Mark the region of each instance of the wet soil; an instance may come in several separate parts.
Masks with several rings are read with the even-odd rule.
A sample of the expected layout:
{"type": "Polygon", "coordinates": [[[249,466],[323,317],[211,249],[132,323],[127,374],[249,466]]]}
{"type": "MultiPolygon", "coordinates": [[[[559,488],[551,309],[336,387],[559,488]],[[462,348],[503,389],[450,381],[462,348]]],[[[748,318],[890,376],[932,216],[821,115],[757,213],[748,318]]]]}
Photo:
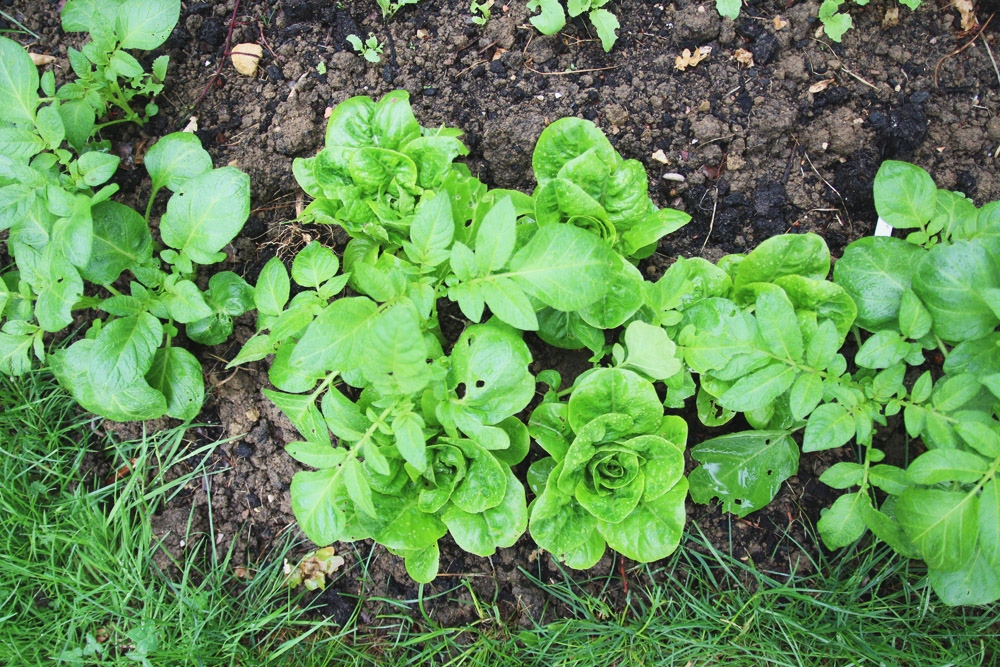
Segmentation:
{"type": "MultiPolygon", "coordinates": [[[[880,0],[850,8],[855,26],[838,45],[823,36],[816,16],[819,2],[749,0],[737,22],[718,17],[712,3],[612,2],[622,27],[614,51],[606,54],[585,21],[571,21],[559,36],[541,36],[528,23],[523,1],[497,2],[485,28],[472,23],[466,0],[424,0],[384,22],[374,1],[185,2],[179,24],[160,51],[172,59],[159,115],[145,129],[119,127],[111,138],[139,161],[149,143],[197,117],[198,135],[218,165],[233,164],[251,174],[254,209],[242,234],[231,244],[225,266],[253,281],[263,264],[276,254],[288,259],[313,237],[342,248],[344,238],[333,231],[283,223],[294,217],[297,188],[290,169],[293,157],[313,155],[321,145],[326,110],[353,95],[379,96],[396,88],[407,89],[420,124],[459,126],[471,151],[466,162],[489,186],[532,190],[530,152],[546,123],[571,114],[597,122],[624,156],[644,162],[656,204],[683,209],[694,217],[690,224],[661,243],[658,253],[640,268],[656,279],[676,256],[717,258],[729,252],[745,252],[776,233],[814,231],[824,236],[836,257],[851,240],[872,233],[876,223],[870,185],[882,159],[904,159],[928,169],[940,187],[956,188],[982,204],[999,198],[1000,84],[989,50],[1000,51],[993,25],[967,47],[972,35],[961,35],[957,14],[931,2],[912,12],[903,7],[898,25],[888,26],[885,13],[896,4],[880,0]],[[233,17],[232,44],[257,41],[265,47],[258,77],[240,77],[226,61],[217,72],[233,17]],[[350,50],[345,36],[370,32],[385,46],[381,64],[369,64],[350,50]],[[708,59],[682,72],[673,66],[681,50],[712,46],[708,59]],[[735,58],[741,48],[754,58],[750,67],[735,58]]],[[[283,453],[284,444],[298,438],[289,422],[259,393],[267,384],[265,361],[226,371],[225,363],[253,333],[252,317],[239,320],[233,341],[213,348],[192,346],[204,364],[209,394],[197,439],[227,438],[207,460],[212,473],[174,497],[154,523],[168,554],[180,558],[200,533],[240,563],[263,559],[295,526],[288,498],[289,481],[299,466],[283,453]]],[[[771,571],[790,573],[806,568],[817,549],[810,527],[834,496],[816,477],[832,462],[854,456],[847,448],[802,457],[799,473],[786,482],[772,505],[739,521],[714,507],[689,504],[689,519],[717,549],[771,571]]],[[[473,598],[495,604],[501,616],[525,622],[539,618],[550,602],[521,568],[544,582],[562,575],[528,537],[488,559],[469,556],[444,539],[440,579],[424,589],[425,610],[443,625],[477,620],[473,598]]],[[[419,591],[396,558],[371,543],[340,546],[349,563],[342,577],[320,597],[330,615],[346,622],[358,597],[364,600],[362,622],[385,610],[385,597],[412,609],[419,591]]],[[[57,80],[67,74],[66,48],[81,44],[81,35],[60,32],[57,2],[2,0],[3,9],[40,35],[31,50],[55,55],[57,80]]],[[[535,347],[536,369],[572,366],[572,355],[535,347]]],[[[144,202],[142,169],[118,173],[123,191],[144,202]]],[[[632,569],[608,555],[588,574],[596,576],[632,569]]],[[[697,427],[692,413],[691,446],[720,432],[697,427]]],[[[121,435],[137,434],[139,426],[106,425],[121,435]]],[[[981,2],[980,23],[997,6],[981,2]]]]}

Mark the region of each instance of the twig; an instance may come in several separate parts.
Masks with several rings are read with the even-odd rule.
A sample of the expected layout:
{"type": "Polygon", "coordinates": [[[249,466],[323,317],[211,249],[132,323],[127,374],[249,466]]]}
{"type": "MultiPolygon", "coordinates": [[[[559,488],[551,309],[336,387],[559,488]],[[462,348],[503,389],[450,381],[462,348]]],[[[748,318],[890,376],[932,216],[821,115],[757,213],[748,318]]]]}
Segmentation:
{"type": "Polygon", "coordinates": [[[850,219],[847,210],[847,206],[838,190],[822,176],[813,164],[807,152],[804,149],[802,152],[807,161],[814,172],[824,183],[828,187],[836,194],[842,205],[845,216],[850,224],[850,219]]]}
{"type": "Polygon", "coordinates": [[[611,66],[598,68],[594,68],[575,70],[570,70],[555,72],[545,72],[537,70],[526,65],[525,68],[534,73],[541,75],[567,75],[609,70],[617,69],[621,66],[611,66]]]}
{"type": "Polygon", "coordinates": [[[876,90],[879,90],[877,86],[869,82],[853,72],[846,67],[841,66],[842,71],[846,72],[848,74],[864,84],[876,90]]]}
{"type": "Polygon", "coordinates": [[[988,43],[988,39],[984,38],[983,43],[986,48],[998,80],[998,84],[1000,84],[1000,68],[998,68],[998,64],[988,43]]]}
{"type": "MultiPolygon", "coordinates": [[[[225,54],[220,59],[219,65],[215,73],[209,81],[191,108],[192,112],[197,107],[206,95],[209,90],[215,83],[221,75],[222,69],[225,63],[225,54]]],[[[233,31],[235,24],[235,20],[240,3],[240,0],[235,0],[234,7],[230,22],[224,47],[223,54],[229,51],[233,31]]]]}
{"type": "Polygon", "coordinates": [[[712,215],[708,232],[699,253],[699,255],[703,254],[705,248],[714,229],[714,222],[716,214],[718,201],[718,189],[716,186],[716,190],[713,204],[712,215]]]}
{"type": "Polygon", "coordinates": [[[941,64],[946,60],[959,54],[971,46],[975,41],[983,32],[995,16],[995,14],[991,14],[989,18],[979,29],[969,42],[953,52],[942,57],[935,66],[934,75],[934,83],[935,87],[938,87],[938,74],[941,64]]]}

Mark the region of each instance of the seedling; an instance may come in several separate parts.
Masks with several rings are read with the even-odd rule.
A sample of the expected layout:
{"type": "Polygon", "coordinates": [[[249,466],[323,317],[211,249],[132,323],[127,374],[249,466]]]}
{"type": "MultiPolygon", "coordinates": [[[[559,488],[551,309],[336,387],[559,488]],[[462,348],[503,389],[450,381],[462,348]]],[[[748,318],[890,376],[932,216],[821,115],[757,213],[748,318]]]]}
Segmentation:
{"type": "Polygon", "coordinates": [[[346,37],[347,41],[351,44],[352,48],[362,57],[369,62],[374,63],[379,63],[381,59],[381,55],[383,51],[383,47],[373,33],[369,33],[367,39],[363,42],[357,35],[351,34],[346,37]]]}
{"type": "MultiPolygon", "coordinates": [[[[586,12],[599,37],[606,52],[610,51],[617,39],[616,31],[620,26],[617,17],[609,11],[603,8],[610,0],[568,0],[567,7],[569,16],[574,18],[586,12]]],[[[557,34],[566,24],[566,12],[558,0],[529,0],[526,7],[530,12],[538,11],[539,15],[533,16],[528,20],[541,32],[547,35],[557,34]]]]}

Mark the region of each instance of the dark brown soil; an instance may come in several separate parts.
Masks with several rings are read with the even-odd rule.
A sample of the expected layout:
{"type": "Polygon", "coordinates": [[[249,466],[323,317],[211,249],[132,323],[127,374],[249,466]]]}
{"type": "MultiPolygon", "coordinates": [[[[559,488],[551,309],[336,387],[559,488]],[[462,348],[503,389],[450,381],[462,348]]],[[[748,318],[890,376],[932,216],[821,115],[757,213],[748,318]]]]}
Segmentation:
{"type": "MultiPolygon", "coordinates": [[[[957,15],[930,1],[913,13],[903,7],[898,27],[882,27],[889,1],[849,7],[856,27],[837,45],[820,35],[816,2],[748,1],[738,22],[720,19],[711,3],[613,2],[622,27],[615,50],[606,55],[586,23],[574,20],[558,36],[541,36],[528,23],[523,1],[498,2],[485,29],[471,23],[467,0],[423,0],[384,23],[374,1],[247,0],[239,4],[232,43],[260,42],[266,47],[258,78],[240,77],[226,61],[217,84],[209,85],[222,56],[235,1],[185,2],[180,23],[162,50],[172,57],[167,86],[159,101],[162,114],[143,130],[125,129],[115,139],[138,157],[157,136],[182,128],[196,114],[200,137],[219,165],[232,163],[251,174],[255,208],[242,235],[233,242],[227,266],[253,281],[264,262],[277,253],[286,258],[315,236],[336,245],[344,239],[332,231],[281,224],[295,216],[296,185],[290,168],[293,157],[314,155],[322,143],[325,111],[353,95],[379,96],[398,87],[408,90],[421,124],[458,126],[466,132],[470,166],[489,186],[532,189],[530,159],[535,140],[548,122],[570,114],[594,120],[622,153],[646,164],[655,202],[689,211],[694,221],[662,243],[658,254],[642,268],[655,279],[675,257],[745,252],[776,233],[814,231],[824,235],[836,256],[849,241],[872,232],[875,220],[870,184],[882,159],[906,159],[929,169],[939,186],[963,191],[979,204],[999,199],[1000,87],[987,47],[1000,51],[992,25],[972,46],[953,56],[971,37],[960,37],[957,15]],[[386,46],[382,64],[368,64],[347,48],[345,36],[371,32],[386,46]],[[713,48],[709,59],[683,72],[674,69],[675,56],[705,44],[713,48]],[[733,56],[739,48],[753,53],[754,66],[744,67],[733,56]],[[775,29],[779,14],[788,26],[775,29]]],[[[194,543],[188,533],[209,533],[223,551],[232,545],[236,563],[259,560],[289,531],[296,531],[287,489],[298,466],[282,452],[284,444],[297,438],[291,426],[259,391],[268,385],[265,361],[227,372],[225,362],[253,332],[253,318],[244,317],[233,341],[214,348],[193,347],[204,363],[210,393],[203,415],[203,439],[230,438],[208,460],[214,474],[176,496],[155,522],[155,532],[176,558],[194,543]]],[[[797,572],[817,549],[809,527],[834,497],[816,478],[833,461],[854,455],[848,449],[803,457],[800,469],[769,507],[740,521],[709,506],[689,505],[689,518],[718,549],[776,572],[797,572]]],[[[424,590],[425,598],[467,580],[470,585],[424,605],[438,622],[451,625],[477,619],[470,591],[508,618],[537,619],[548,602],[518,567],[546,582],[558,572],[527,537],[490,559],[472,557],[443,540],[442,577],[424,590]]],[[[375,597],[414,601],[419,593],[396,558],[372,544],[340,545],[349,562],[343,577],[321,597],[332,616],[347,621],[357,595],[365,602],[363,621],[383,610],[375,597]]],[[[66,48],[82,40],[60,32],[56,2],[3,0],[4,9],[42,37],[32,50],[57,55],[57,78],[66,72],[66,48]]],[[[538,369],[566,363],[557,351],[537,350],[538,369]]],[[[145,188],[139,169],[119,175],[124,190],[145,188]]],[[[616,560],[607,555],[591,573],[618,571],[616,560]]],[[[708,430],[692,426],[691,446],[710,436],[708,430]]],[[[123,435],[139,431],[114,426],[123,435]]]]}

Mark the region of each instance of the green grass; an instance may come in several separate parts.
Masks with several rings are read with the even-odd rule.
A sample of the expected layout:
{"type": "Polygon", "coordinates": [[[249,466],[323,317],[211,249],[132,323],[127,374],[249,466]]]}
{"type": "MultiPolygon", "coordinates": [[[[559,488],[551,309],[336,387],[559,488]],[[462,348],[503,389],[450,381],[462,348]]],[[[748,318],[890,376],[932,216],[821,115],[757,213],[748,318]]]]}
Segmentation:
{"type": "Polygon", "coordinates": [[[120,446],[92,432],[90,420],[77,416],[72,401],[45,373],[37,372],[20,379],[0,379],[0,588],[0,665],[260,665],[294,656],[307,632],[332,630],[302,617],[304,612],[281,584],[281,567],[290,543],[248,581],[236,579],[227,554],[219,554],[206,545],[178,565],[179,575],[168,579],[152,561],[157,548],[149,519],[157,507],[191,480],[200,479],[207,471],[196,465],[215,444],[198,447],[186,442],[184,429],[175,429],[120,446]],[[80,476],[101,449],[116,470],[134,457],[136,474],[114,479],[115,475],[80,476]],[[168,483],[164,474],[172,467],[191,470],[168,483]]]}
{"type": "MultiPolygon", "coordinates": [[[[369,622],[340,627],[317,619],[306,598],[294,596],[281,585],[283,560],[294,545],[288,543],[247,580],[236,579],[227,553],[216,553],[207,539],[168,577],[152,561],[158,546],[149,526],[151,513],[187,484],[211,474],[197,463],[217,444],[194,445],[180,428],[122,445],[95,433],[89,420],[78,416],[71,401],[44,372],[16,380],[0,379],[0,646],[0,665],[163,665],[362,665],[537,666],[552,667],[897,665],[901,666],[994,665],[1000,652],[1000,607],[950,608],[940,605],[922,580],[921,565],[897,557],[881,545],[856,546],[812,563],[805,576],[770,573],[711,549],[692,526],[702,550],[682,549],[662,567],[636,566],[628,570],[629,595],[617,574],[589,580],[568,571],[556,583],[535,581],[549,595],[550,607],[525,630],[500,617],[495,600],[472,598],[479,620],[465,627],[443,628],[419,612],[426,600],[381,600],[383,612],[369,622]],[[111,461],[111,471],[135,457],[135,469],[147,472],[115,478],[83,475],[97,453],[111,461]]],[[[473,589],[460,580],[443,598],[456,599],[473,589]]],[[[343,576],[367,576],[364,557],[359,567],[343,576]]]]}

